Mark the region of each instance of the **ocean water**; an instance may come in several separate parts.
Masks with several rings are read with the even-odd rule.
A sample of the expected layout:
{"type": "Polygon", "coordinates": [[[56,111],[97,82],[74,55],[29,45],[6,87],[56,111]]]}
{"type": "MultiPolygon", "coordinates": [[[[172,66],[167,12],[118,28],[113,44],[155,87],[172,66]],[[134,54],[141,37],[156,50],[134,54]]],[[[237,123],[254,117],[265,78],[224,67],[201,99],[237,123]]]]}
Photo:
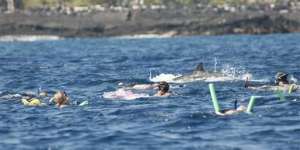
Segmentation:
{"type": "Polygon", "coordinates": [[[165,73],[176,74],[188,74],[195,68],[198,63],[203,62],[206,69],[211,71],[215,69],[220,70],[234,71],[238,73],[250,73],[254,79],[265,84],[273,83],[274,77],[277,71],[285,71],[296,78],[300,78],[300,34],[276,34],[274,35],[255,36],[245,35],[207,36],[164,38],[112,38],[66,39],[51,41],[17,42],[0,42],[0,149],[126,149],[130,150],[149,149],[212,149],[225,150],[232,149],[236,150],[241,149],[249,150],[256,149],[300,149],[300,94],[295,93],[286,97],[285,100],[280,100],[273,91],[256,91],[245,89],[243,80],[223,81],[215,82],[216,91],[222,108],[233,108],[233,100],[238,100],[239,104],[247,104],[251,95],[263,96],[257,99],[253,114],[242,113],[237,115],[223,117],[215,116],[208,89],[208,82],[199,81],[188,83],[182,83],[180,87],[172,83],[172,92],[177,94],[164,98],[152,97],[133,100],[109,100],[102,97],[103,93],[116,90],[120,82],[127,84],[134,83],[149,83],[149,73],[150,69],[155,74],[165,73]],[[19,98],[12,95],[29,91],[34,92],[40,87],[47,91],[66,90],[73,103],[88,100],[89,104],[82,107],[75,105],[59,109],[51,105],[40,107],[31,107],[23,106],[19,98]]]}

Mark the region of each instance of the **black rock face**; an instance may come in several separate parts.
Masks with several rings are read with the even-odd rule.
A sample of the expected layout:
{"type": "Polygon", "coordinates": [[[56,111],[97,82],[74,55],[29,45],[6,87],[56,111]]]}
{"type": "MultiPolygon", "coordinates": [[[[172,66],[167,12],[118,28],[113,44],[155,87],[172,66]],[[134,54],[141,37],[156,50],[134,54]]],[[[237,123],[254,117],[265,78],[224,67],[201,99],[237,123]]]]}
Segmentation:
{"type": "Polygon", "coordinates": [[[277,12],[259,13],[254,12],[238,13],[221,13],[215,12],[205,13],[197,11],[193,12],[187,12],[183,10],[159,10],[161,11],[147,10],[149,11],[103,12],[84,14],[67,15],[63,14],[31,13],[17,12],[13,14],[0,14],[0,35],[56,35],[66,37],[80,37],[103,36],[118,36],[125,35],[148,34],[169,34],[170,36],[183,35],[210,35],[233,34],[260,34],[300,32],[299,12],[295,12],[286,14],[281,14],[277,12]]]}

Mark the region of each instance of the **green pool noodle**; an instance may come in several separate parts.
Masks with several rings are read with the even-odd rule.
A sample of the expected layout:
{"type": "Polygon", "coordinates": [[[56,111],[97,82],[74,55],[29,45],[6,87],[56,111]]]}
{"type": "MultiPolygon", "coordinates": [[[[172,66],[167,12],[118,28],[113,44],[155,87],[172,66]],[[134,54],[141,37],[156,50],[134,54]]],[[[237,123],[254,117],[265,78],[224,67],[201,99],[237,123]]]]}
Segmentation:
{"type": "Polygon", "coordinates": [[[210,83],[209,85],[210,95],[211,93],[211,98],[213,103],[214,109],[216,113],[220,112],[220,107],[217,99],[215,90],[214,85],[215,84],[210,83]]]}
{"type": "Polygon", "coordinates": [[[254,106],[256,97],[255,96],[251,96],[250,100],[248,104],[246,112],[249,113],[251,113],[254,106]]]}

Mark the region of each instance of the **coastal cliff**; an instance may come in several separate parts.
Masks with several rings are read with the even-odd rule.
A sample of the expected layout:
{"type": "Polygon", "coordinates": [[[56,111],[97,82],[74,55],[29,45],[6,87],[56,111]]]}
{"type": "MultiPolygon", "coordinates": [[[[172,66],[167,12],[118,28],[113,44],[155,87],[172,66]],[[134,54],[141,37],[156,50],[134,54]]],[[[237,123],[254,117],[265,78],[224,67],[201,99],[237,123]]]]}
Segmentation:
{"type": "Polygon", "coordinates": [[[49,7],[40,7],[35,9],[21,10],[16,9],[14,13],[0,13],[0,36],[11,35],[53,35],[63,37],[102,37],[113,36],[150,35],[174,36],[183,35],[212,35],[235,34],[260,34],[283,33],[291,33],[300,31],[300,7],[279,7],[277,8],[272,5],[263,5],[263,7],[245,8],[243,4],[237,7],[225,6],[212,7],[208,5],[204,5],[193,7],[168,8],[161,6],[146,8],[134,8],[112,7],[109,9],[96,5],[93,7],[57,7],[53,8],[49,7]]]}

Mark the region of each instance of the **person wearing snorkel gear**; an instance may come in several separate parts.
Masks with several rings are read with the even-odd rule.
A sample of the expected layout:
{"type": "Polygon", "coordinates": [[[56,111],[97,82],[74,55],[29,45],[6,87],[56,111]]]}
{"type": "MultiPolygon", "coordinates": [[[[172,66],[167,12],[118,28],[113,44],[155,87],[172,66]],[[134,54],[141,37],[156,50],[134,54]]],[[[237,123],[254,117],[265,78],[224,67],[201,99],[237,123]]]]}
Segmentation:
{"type": "Polygon", "coordinates": [[[44,102],[43,104],[41,99],[42,99],[48,96],[47,92],[41,90],[41,88],[39,88],[36,94],[32,92],[27,92],[20,94],[22,103],[27,106],[41,106],[46,104],[44,102]]]}
{"type": "Polygon", "coordinates": [[[158,86],[158,92],[153,96],[170,96],[171,94],[169,91],[169,84],[167,82],[163,81],[159,83],[158,86]]]}
{"type": "Polygon", "coordinates": [[[265,85],[258,87],[260,86],[254,86],[249,83],[249,78],[246,78],[245,87],[246,88],[254,89],[275,90],[288,91],[289,93],[291,92],[295,92],[298,88],[299,87],[295,84],[291,84],[288,79],[288,74],[283,72],[277,72],[277,74],[275,76],[275,84],[273,85],[265,85]]]}
{"type": "Polygon", "coordinates": [[[247,108],[245,106],[241,105],[238,107],[237,106],[237,99],[234,103],[234,109],[229,109],[221,110],[221,112],[216,112],[217,115],[224,116],[237,114],[243,112],[245,112],[247,108]]]}
{"type": "Polygon", "coordinates": [[[69,105],[69,98],[66,93],[65,91],[58,91],[54,94],[53,98],[50,99],[50,102],[54,101],[54,102],[58,108],[62,108],[68,105],[69,105]]]}

